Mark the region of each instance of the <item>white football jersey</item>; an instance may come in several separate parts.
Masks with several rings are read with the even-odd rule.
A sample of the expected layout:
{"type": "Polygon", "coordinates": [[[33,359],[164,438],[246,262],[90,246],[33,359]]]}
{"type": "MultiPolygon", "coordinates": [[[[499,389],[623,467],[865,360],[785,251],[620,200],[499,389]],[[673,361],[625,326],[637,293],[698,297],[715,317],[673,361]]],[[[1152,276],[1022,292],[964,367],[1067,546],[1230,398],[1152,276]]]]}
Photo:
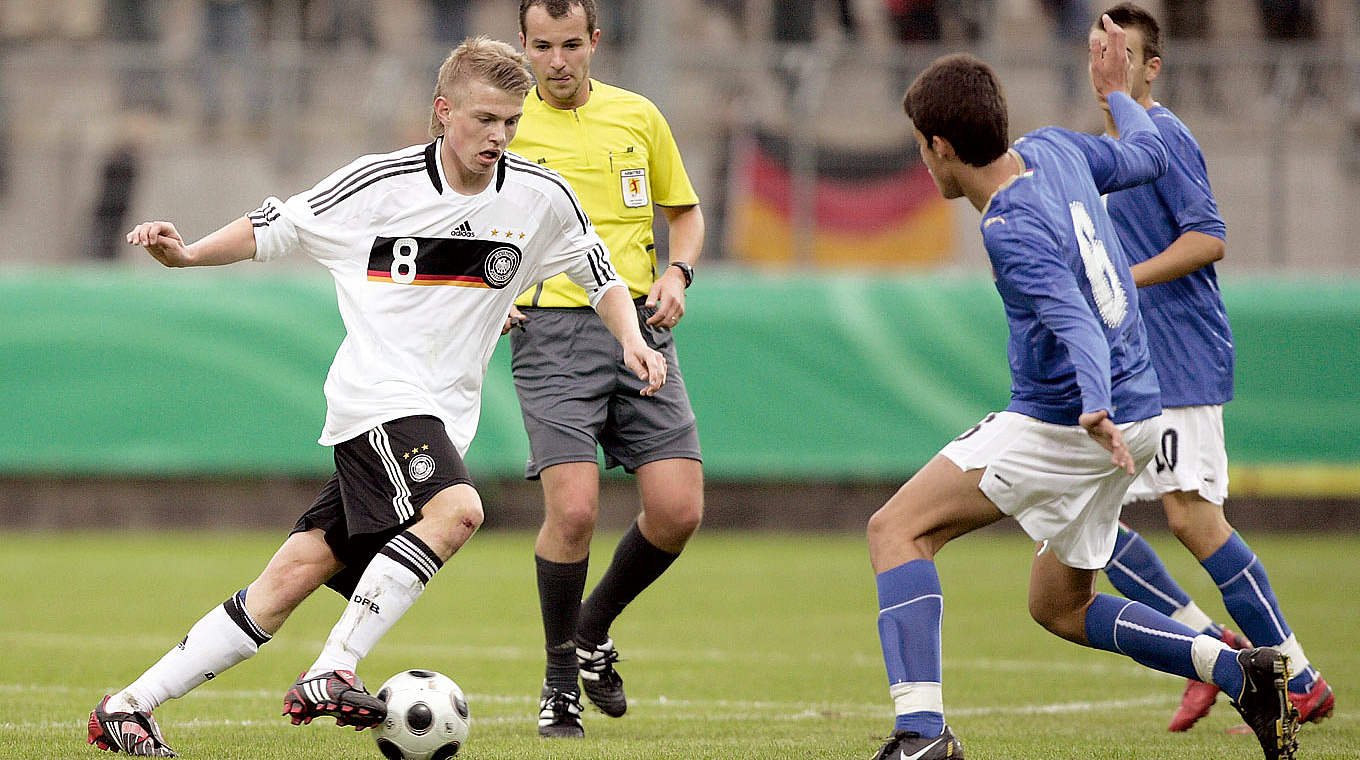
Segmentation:
{"type": "Polygon", "coordinates": [[[358,159],[285,203],[272,196],[251,214],[259,262],[302,250],[328,268],[335,280],[339,310],[347,331],[324,383],[328,412],[319,443],[333,446],[394,418],[424,414],[439,416],[461,456],[465,455],[479,419],[481,390],[490,357],[515,297],[544,279],[564,272],[587,291],[593,306],[608,288],[620,285],[606,249],[567,183],[556,173],[513,154],[505,153],[488,188],[470,197],[446,187],[438,140],[431,144],[358,159]]]}

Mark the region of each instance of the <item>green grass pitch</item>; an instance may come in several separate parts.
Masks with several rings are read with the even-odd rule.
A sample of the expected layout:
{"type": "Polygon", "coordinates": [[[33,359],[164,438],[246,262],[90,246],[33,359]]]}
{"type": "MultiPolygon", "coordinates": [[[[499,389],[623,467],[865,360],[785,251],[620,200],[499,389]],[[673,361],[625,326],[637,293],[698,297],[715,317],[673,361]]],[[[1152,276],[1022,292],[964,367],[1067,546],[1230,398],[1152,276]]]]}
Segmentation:
{"type": "MultiPolygon", "coordinates": [[[[631,706],[617,721],[588,708],[585,741],[545,743],[535,735],[536,697],[542,675],[542,646],[529,533],[485,531],[445,567],[416,606],[361,665],[360,673],[373,687],[401,668],[433,668],[454,677],[468,693],[474,721],[463,757],[478,759],[868,758],[891,727],[890,706],[877,640],[874,585],[861,535],[700,533],[679,563],[627,611],[614,627],[631,706]]],[[[103,694],[130,681],[179,639],[202,613],[253,578],[282,535],[215,533],[132,535],[0,533],[0,758],[103,758],[85,740],[88,711],[103,694]]],[[[938,557],[945,594],[944,667],[947,717],[972,759],[1260,758],[1254,738],[1226,734],[1238,718],[1222,696],[1212,714],[1187,734],[1168,734],[1164,726],[1180,695],[1182,681],[1145,670],[1122,657],[1081,648],[1050,636],[1028,619],[1024,600],[1030,545],[1013,525],[1007,530],[963,538],[938,557]]],[[[259,655],[156,712],[169,742],[187,758],[262,760],[380,758],[368,733],[335,728],[329,720],[295,728],[279,715],[283,692],[313,659],[340,609],[339,597],[326,589],[307,601],[259,655]]],[[[1301,732],[1301,759],[1360,758],[1360,604],[1360,538],[1328,535],[1247,536],[1264,560],[1293,628],[1338,693],[1335,717],[1301,732]]],[[[1152,541],[1199,604],[1218,620],[1227,618],[1212,584],[1187,553],[1162,535],[1152,541]]],[[[615,536],[597,537],[592,580],[604,569],[615,536]]]]}

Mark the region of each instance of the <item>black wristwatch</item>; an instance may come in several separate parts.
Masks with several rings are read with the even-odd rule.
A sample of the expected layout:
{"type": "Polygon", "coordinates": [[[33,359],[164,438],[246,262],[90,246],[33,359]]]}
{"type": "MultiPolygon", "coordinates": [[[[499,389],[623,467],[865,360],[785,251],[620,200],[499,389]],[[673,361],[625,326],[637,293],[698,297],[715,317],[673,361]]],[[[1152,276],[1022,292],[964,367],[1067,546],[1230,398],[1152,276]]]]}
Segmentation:
{"type": "Polygon", "coordinates": [[[668,266],[679,268],[684,278],[686,289],[690,286],[694,277],[694,269],[690,264],[680,261],[672,261],[668,266]]]}

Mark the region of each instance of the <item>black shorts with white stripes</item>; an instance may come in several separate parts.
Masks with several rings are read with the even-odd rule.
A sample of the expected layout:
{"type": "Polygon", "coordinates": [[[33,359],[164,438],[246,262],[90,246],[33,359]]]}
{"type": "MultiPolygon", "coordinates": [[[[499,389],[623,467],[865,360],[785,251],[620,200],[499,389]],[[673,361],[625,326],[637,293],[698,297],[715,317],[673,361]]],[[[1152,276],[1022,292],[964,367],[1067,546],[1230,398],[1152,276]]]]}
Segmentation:
{"type": "Polygon", "coordinates": [[[421,415],[391,420],[334,447],[336,471],[317,496],[312,506],[298,520],[292,532],[321,529],[327,543],[346,566],[326,584],[348,597],[363,570],[389,540],[419,519],[419,510],[442,489],[461,483],[472,484],[469,475],[441,420],[433,416],[421,415]]]}

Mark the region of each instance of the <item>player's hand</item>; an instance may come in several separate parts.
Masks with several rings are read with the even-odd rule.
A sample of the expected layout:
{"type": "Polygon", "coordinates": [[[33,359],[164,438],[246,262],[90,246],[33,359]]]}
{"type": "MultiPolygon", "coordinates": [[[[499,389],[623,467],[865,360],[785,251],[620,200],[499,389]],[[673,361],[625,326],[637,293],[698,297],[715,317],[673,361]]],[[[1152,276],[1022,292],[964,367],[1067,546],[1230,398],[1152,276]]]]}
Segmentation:
{"type": "Polygon", "coordinates": [[[1105,409],[1094,412],[1084,413],[1079,416],[1079,423],[1095,441],[1112,454],[1111,463],[1117,467],[1124,469],[1129,475],[1136,475],[1135,462],[1118,428],[1109,418],[1105,409]]]}
{"type": "Polygon", "coordinates": [[[1129,93],[1129,64],[1126,37],[1126,32],[1106,14],[1101,16],[1101,22],[1106,33],[1104,43],[1093,34],[1090,40],[1090,64],[1091,80],[1102,101],[1106,100],[1111,93],[1118,91],[1129,93]]]}
{"type": "Polygon", "coordinates": [[[657,311],[645,321],[649,326],[669,329],[676,326],[685,313],[685,283],[683,274],[677,267],[668,267],[650,289],[645,303],[648,308],[654,307],[657,311]]]}
{"type": "Polygon", "coordinates": [[[143,247],[159,262],[168,267],[182,266],[187,260],[185,243],[173,224],[163,221],[139,223],[126,237],[129,244],[143,247]]]}
{"type": "Polygon", "coordinates": [[[524,326],[529,320],[525,314],[512,304],[509,313],[501,331],[501,335],[506,335],[513,329],[525,330],[524,326]]]}
{"type": "Polygon", "coordinates": [[[666,382],[666,361],[664,355],[641,342],[624,347],[624,358],[626,366],[640,379],[648,384],[640,391],[640,395],[649,397],[655,395],[666,382]]]}

